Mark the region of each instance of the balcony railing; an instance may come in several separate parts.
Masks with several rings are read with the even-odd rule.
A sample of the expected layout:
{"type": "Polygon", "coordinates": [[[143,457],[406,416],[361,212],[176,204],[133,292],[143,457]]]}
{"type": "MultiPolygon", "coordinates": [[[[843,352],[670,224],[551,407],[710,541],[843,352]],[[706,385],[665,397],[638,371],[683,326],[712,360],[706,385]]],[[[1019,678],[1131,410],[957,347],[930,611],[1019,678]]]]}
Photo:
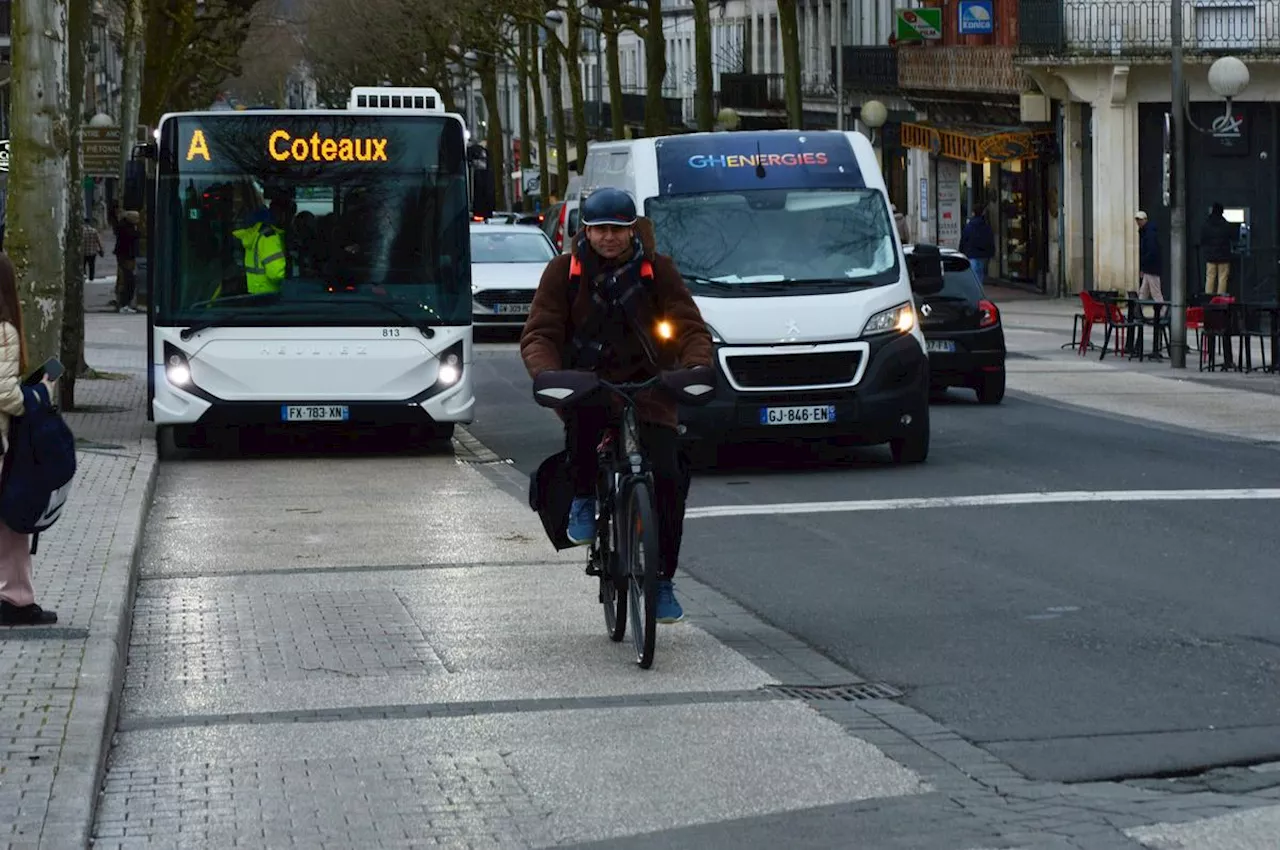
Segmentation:
{"type": "Polygon", "coordinates": [[[722,105],[736,109],[763,110],[786,110],[784,74],[724,74],[720,75],[720,97],[722,105]]]}
{"type": "MultiPolygon", "coordinates": [[[[895,48],[886,46],[845,46],[844,51],[844,84],[846,89],[889,90],[897,88],[899,83],[899,72],[898,55],[895,48]]],[[[835,61],[836,51],[832,47],[832,59],[831,86],[835,85],[835,61]]]]}
{"type": "Polygon", "coordinates": [[[1018,94],[1029,87],[1030,83],[1024,71],[1014,66],[1014,48],[995,45],[957,46],[904,46],[898,48],[898,83],[903,89],[958,92],[1018,94]]]}
{"type": "MultiPolygon", "coordinates": [[[[1171,48],[1171,5],[1169,0],[1019,0],[1019,59],[1071,57],[1137,57],[1168,58],[1171,48]]],[[[1280,0],[1183,0],[1183,46],[1188,53],[1280,53],[1280,0]]]]}

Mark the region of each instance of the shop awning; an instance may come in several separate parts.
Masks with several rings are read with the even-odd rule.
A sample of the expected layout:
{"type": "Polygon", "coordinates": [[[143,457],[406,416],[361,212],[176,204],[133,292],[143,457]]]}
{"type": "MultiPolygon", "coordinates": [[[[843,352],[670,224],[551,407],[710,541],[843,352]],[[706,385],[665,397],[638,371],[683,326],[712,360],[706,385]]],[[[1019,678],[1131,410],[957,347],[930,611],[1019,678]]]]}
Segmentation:
{"type": "Polygon", "coordinates": [[[952,127],[915,123],[902,123],[900,133],[900,144],[905,147],[927,150],[935,155],[973,163],[1002,162],[1038,158],[1046,142],[1053,140],[1053,130],[1016,126],[1009,127],[975,126],[952,127]]]}

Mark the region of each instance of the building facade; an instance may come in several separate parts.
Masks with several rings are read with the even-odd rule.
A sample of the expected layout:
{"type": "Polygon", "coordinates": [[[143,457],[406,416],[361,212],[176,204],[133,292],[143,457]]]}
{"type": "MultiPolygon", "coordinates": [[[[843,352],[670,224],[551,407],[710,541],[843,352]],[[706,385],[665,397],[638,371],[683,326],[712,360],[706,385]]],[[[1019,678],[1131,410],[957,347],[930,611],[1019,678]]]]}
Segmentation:
{"type": "MultiPolygon", "coordinates": [[[[1171,20],[1169,0],[1020,0],[1022,19],[1018,63],[1059,106],[1062,116],[1064,170],[1063,212],[1068,278],[1072,292],[1084,288],[1135,289],[1138,281],[1138,239],[1133,214],[1143,209],[1155,224],[1165,262],[1164,285],[1168,295],[1169,208],[1166,201],[1165,122],[1171,110],[1171,20]]],[[[1250,243],[1234,257],[1229,292],[1248,298],[1273,300],[1280,291],[1277,199],[1280,192],[1280,0],[1186,0],[1182,5],[1188,106],[1186,184],[1187,216],[1186,278],[1191,295],[1204,291],[1204,264],[1199,251],[1199,230],[1213,203],[1222,203],[1230,219],[1246,224],[1250,243]],[[1233,101],[1230,113],[1208,85],[1208,67],[1224,54],[1242,59],[1252,72],[1250,86],[1233,101]]]]}

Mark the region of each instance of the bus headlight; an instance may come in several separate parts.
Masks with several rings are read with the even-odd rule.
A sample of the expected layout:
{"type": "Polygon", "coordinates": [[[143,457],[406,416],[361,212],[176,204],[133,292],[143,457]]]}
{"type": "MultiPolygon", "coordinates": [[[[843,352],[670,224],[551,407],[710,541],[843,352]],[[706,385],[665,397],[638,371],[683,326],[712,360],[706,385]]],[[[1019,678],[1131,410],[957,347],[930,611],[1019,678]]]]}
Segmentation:
{"type": "Polygon", "coordinates": [[[863,336],[867,335],[890,332],[907,333],[914,329],[916,320],[914,307],[911,303],[907,302],[873,315],[867,322],[863,330],[863,336]]]}
{"type": "Polygon", "coordinates": [[[191,385],[191,370],[184,356],[178,353],[171,353],[167,360],[165,370],[166,378],[172,384],[183,387],[191,385]]]}
{"type": "Polygon", "coordinates": [[[438,383],[444,386],[451,386],[455,384],[460,380],[462,368],[460,359],[457,355],[450,353],[442,361],[438,374],[438,383]]]}

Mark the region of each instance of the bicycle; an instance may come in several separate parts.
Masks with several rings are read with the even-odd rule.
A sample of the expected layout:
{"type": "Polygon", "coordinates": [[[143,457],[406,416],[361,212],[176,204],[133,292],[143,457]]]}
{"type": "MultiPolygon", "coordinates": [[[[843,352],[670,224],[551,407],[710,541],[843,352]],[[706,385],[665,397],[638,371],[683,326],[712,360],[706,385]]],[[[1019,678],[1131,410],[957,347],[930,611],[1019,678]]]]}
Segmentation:
{"type": "Polygon", "coordinates": [[[567,409],[602,388],[623,400],[621,425],[606,428],[597,448],[599,474],[596,491],[596,537],[590,546],[586,574],[599,577],[599,600],[603,606],[607,632],[614,643],[624,640],[629,621],[638,665],[645,670],[652,666],[655,650],[659,544],[652,468],[640,440],[635,394],[659,386],[689,405],[705,403],[714,394],[713,373],[707,366],[664,372],[642,382],[613,383],[588,372],[560,370],[541,373],[534,381],[534,397],[541,406],[567,409]]]}

